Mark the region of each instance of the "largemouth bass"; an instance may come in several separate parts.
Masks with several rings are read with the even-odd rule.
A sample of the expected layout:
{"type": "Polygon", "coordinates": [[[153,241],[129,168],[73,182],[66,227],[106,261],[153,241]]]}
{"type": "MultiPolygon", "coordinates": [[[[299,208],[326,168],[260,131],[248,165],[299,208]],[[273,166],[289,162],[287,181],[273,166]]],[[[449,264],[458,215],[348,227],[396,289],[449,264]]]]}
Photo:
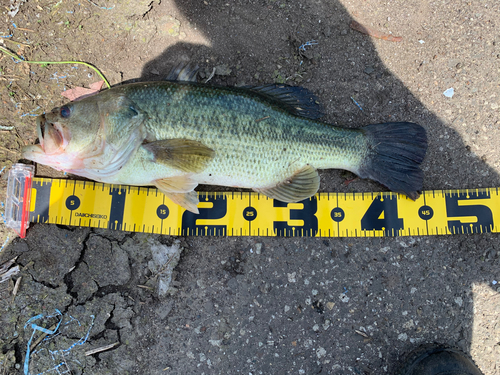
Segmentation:
{"type": "Polygon", "coordinates": [[[376,180],[391,190],[404,193],[414,200],[422,188],[422,173],[420,166],[427,148],[426,132],[420,125],[404,122],[369,125],[358,129],[340,128],[318,121],[320,115],[314,95],[304,88],[280,85],[241,88],[209,86],[190,82],[163,81],[120,85],[95,95],[57,108],[37,118],[38,144],[23,148],[23,158],[67,172],[101,182],[134,185],[155,185],[173,201],[190,211],[197,212],[198,197],[194,190],[198,184],[219,185],[250,188],[271,198],[286,202],[297,202],[312,196],[318,191],[320,180],[317,170],[333,168],[349,170],[361,177],[376,180]]]}

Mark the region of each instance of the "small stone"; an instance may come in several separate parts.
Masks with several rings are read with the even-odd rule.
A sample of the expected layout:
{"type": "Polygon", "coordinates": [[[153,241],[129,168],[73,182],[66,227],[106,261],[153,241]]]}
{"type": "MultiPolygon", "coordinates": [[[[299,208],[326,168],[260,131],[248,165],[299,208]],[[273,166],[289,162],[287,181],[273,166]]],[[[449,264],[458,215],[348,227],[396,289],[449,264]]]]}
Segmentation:
{"type": "Polygon", "coordinates": [[[227,65],[223,64],[215,67],[215,74],[221,76],[226,76],[230,75],[232,70],[227,66],[227,65]]]}
{"type": "Polygon", "coordinates": [[[328,310],[332,310],[335,305],[335,303],[333,302],[328,302],[327,301],[326,306],[328,310]]]}
{"type": "Polygon", "coordinates": [[[262,247],[262,243],[256,243],[254,247],[255,249],[255,253],[258,255],[262,254],[261,253],[262,247]]]}
{"type": "Polygon", "coordinates": [[[319,359],[325,356],[327,352],[326,351],[323,347],[319,347],[316,351],[316,354],[318,358],[319,359]]]}
{"type": "Polygon", "coordinates": [[[408,329],[409,329],[413,328],[415,324],[413,320],[414,319],[410,319],[409,321],[403,324],[403,328],[408,329]]]}
{"type": "Polygon", "coordinates": [[[406,333],[402,333],[398,335],[398,339],[402,341],[406,341],[408,339],[408,335],[406,333]]]}
{"type": "Polygon", "coordinates": [[[295,283],[296,281],[296,272],[292,272],[294,273],[287,273],[288,281],[291,283],[295,283]]]}
{"type": "Polygon", "coordinates": [[[375,69],[374,70],[373,66],[369,66],[365,68],[364,71],[365,74],[370,75],[373,73],[374,73],[375,69]]]}
{"type": "Polygon", "coordinates": [[[221,347],[220,346],[222,342],[222,339],[216,340],[211,340],[213,339],[209,340],[209,343],[213,346],[221,347]]]}

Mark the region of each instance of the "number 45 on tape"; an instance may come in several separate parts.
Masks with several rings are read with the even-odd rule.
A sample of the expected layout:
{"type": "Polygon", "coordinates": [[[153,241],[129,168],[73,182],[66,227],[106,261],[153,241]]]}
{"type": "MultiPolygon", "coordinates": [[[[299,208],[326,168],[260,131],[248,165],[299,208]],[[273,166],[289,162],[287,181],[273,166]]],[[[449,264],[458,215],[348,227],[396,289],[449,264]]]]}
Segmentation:
{"type": "Polygon", "coordinates": [[[498,232],[500,220],[500,196],[498,188],[424,191],[416,202],[396,193],[321,193],[298,203],[283,203],[253,192],[199,192],[199,214],[194,214],[173,203],[155,188],[110,185],[88,181],[36,178],[19,175],[19,169],[14,176],[18,186],[13,186],[15,204],[10,206],[17,209],[10,212],[10,225],[22,235],[23,225],[25,231],[30,222],[106,228],[118,230],[188,236],[262,236],[359,237],[407,236],[412,235],[439,235],[472,233],[498,232]],[[25,196],[31,193],[31,199],[25,196]]]}

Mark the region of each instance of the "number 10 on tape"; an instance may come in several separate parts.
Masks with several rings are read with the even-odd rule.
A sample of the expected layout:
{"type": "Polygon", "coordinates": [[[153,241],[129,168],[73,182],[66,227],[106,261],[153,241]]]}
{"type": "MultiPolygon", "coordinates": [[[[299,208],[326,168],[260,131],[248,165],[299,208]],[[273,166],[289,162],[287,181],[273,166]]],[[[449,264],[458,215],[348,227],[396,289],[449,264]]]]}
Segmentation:
{"type": "Polygon", "coordinates": [[[30,208],[30,222],[95,227],[129,231],[188,236],[279,236],[286,237],[299,236],[322,237],[371,237],[499,232],[500,218],[500,196],[498,188],[425,191],[416,202],[396,193],[321,193],[298,203],[283,203],[252,192],[199,192],[199,214],[193,214],[173,203],[155,188],[108,185],[100,183],[57,179],[33,178],[30,208]]]}

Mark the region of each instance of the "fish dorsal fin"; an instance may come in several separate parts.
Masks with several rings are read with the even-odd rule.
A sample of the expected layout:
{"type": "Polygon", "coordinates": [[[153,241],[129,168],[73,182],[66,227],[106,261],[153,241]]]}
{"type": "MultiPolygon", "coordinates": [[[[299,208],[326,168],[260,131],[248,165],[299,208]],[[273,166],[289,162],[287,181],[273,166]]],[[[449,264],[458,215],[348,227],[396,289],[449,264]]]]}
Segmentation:
{"type": "Polygon", "coordinates": [[[215,155],[215,151],[206,146],[200,142],[186,139],[166,139],[143,144],[144,148],[153,153],[155,162],[161,163],[184,172],[190,172],[197,173],[202,171],[215,155]]]}
{"type": "Polygon", "coordinates": [[[197,74],[199,70],[199,65],[191,65],[191,63],[181,62],[175,67],[170,71],[165,80],[170,81],[196,82],[197,82],[197,74]]]}
{"type": "Polygon", "coordinates": [[[283,108],[293,114],[312,119],[317,119],[323,116],[322,110],[314,94],[305,88],[297,86],[290,86],[282,84],[268,84],[270,85],[256,86],[245,86],[244,88],[248,89],[270,99],[283,108]]]}
{"type": "Polygon", "coordinates": [[[318,191],[320,182],[320,178],[316,169],[309,165],[307,165],[299,170],[290,178],[271,188],[258,189],[254,189],[254,191],[261,193],[271,198],[286,202],[297,202],[310,197],[318,191]]]}

